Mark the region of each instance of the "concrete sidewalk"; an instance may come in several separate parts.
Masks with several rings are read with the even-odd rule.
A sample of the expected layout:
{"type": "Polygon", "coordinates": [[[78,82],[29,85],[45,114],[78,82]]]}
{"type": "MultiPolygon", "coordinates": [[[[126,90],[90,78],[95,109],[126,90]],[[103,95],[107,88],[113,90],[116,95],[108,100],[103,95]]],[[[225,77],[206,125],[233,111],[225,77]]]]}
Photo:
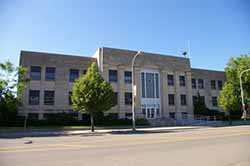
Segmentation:
{"type": "Polygon", "coordinates": [[[32,137],[37,137],[54,136],[58,136],[77,135],[85,135],[85,136],[105,134],[134,134],[153,133],[172,132],[182,131],[187,130],[191,130],[205,128],[209,128],[206,126],[183,126],[179,127],[163,127],[143,128],[138,128],[134,133],[130,128],[122,129],[98,129],[93,133],[89,130],[85,129],[81,130],[77,129],[78,130],[68,130],[58,129],[54,130],[50,129],[48,130],[44,129],[40,130],[26,130],[14,132],[4,132],[0,133],[0,138],[13,138],[32,137]]]}

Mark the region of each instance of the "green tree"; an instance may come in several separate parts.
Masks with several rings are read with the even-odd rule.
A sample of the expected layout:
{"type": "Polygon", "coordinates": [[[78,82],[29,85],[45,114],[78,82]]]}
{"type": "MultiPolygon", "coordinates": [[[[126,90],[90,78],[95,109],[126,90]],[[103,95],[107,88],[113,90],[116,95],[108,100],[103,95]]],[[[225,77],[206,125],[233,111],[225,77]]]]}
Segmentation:
{"type": "Polygon", "coordinates": [[[7,122],[15,120],[17,113],[17,108],[20,103],[21,105],[21,92],[23,88],[25,88],[26,84],[28,83],[29,79],[25,78],[25,75],[27,70],[25,68],[21,67],[15,67],[11,62],[7,61],[4,63],[0,63],[0,119],[3,121],[7,122]]]}
{"type": "Polygon", "coordinates": [[[114,104],[113,100],[114,94],[112,87],[109,82],[105,81],[99,72],[96,63],[93,63],[88,69],[86,74],[77,79],[73,87],[72,98],[71,97],[73,104],[73,109],[76,111],[85,112],[89,114],[91,119],[91,131],[94,132],[94,116],[100,112],[110,110],[110,109],[114,104]]]}
{"type": "Polygon", "coordinates": [[[194,102],[193,100],[194,104],[194,114],[197,115],[207,115],[208,111],[208,110],[205,103],[204,98],[203,99],[200,95],[200,93],[198,93],[196,98],[194,102]]]}
{"type": "MultiPolygon", "coordinates": [[[[250,68],[250,54],[245,54],[247,55],[242,55],[238,57],[235,57],[231,58],[225,69],[226,76],[226,80],[227,80],[223,87],[222,91],[220,92],[219,101],[220,106],[226,111],[229,113],[229,119],[232,112],[232,111],[236,111],[241,110],[241,106],[240,85],[240,74],[242,71],[250,68]]],[[[243,74],[242,78],[243,92],[244,90],[245,99],[248,100],[250,99],[250,72],[243,74]]],[[[250,103],[248,103],[249,107],[250,103]]]]}

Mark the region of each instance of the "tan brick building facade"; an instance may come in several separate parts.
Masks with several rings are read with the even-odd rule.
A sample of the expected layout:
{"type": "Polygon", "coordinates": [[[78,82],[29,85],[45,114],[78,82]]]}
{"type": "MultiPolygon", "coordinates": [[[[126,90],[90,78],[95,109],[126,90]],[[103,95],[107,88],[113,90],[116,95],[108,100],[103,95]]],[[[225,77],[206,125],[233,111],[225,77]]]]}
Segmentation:
{"type": "MultiPolygon", "coordinates": [[[[29,68],[28,77],[32,78],[28,86],[23,92],[23,105],[19,110],[19,114],[23,115],[27,113],[40,119],[46,118],[46,115],[53,113],[65,112],[73,114],[71,108],[69,99],[74,80],[86,71],[89,65],[94,62],[98,63],[99,69],[104,79],[110,82],[117,97],[117,105],[110,110],[110,112],[117,114],[119,118],[131,118],[132,87],[131,80],[131,65],[132,59],[137,52],[133,51],[103,47],[97,49],[96,53],[91,57],[71,56],[55,54],[24,51],[21,52],[20,65],[29,68]]],[[[217,103],[217,98],[221,87],[225,81],[225,72],[196,69],[192,69],[188,58],[148,53],[143,52],[136,59],[134,70],[134,74],[135,84],[137,84],[135,106],[136,118],[158,119],[164,117],[170,117],[178,119],[192,117],[193,111],[193,101],[198,92],[203,96],[208,108],[220,110],[217,103]]],[[[81,113],[77,115],[73,113],[81,120],[81,113]]]]}

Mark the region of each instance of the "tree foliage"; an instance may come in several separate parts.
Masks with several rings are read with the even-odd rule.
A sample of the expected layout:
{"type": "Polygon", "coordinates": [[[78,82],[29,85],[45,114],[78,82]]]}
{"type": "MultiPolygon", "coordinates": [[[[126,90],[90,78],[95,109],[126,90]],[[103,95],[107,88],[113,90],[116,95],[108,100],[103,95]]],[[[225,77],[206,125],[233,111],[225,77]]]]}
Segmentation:
{"type": "Polygon", "coordinates": [[[86,74],[80,77],[76,81],[73,87],[72,99],[73,105],[73,109],[76,111],[85,112],[89,114],[91,118],[91,121],[92,131],[94,131],[94,122],[93,117],[98,113],[104,111],[110,110],[110,109],[113,105],[113,100],[114,94],[112,88],[112,87],[109,82],[105,81],[99,72],[96,63],[93,63],[88,69],[86,74]]]}
{"type": "MultiPolygon", "coordinates": [[[[220,94],[219,101],[220,106],[226,111],[234,111],[241,110],[241,106],[240,77],[240,73],[245,70],[250,68],[250,54],[245,54],[247,55],[242,55],[238,57],[235,57],[231,58],[225,69],[226,77],[227,80],[223,87],[223,88],[220,94]]],[[[247,100],[248,102],[250,98],[250,72],[247,72],[242,75],[242,82],[245,99],[246,99],[245,103],[249,106],[250,105],[249,101],[247,104],[247,100]]]]}
{"type": "Polygon", "coordinates": [[[0,119],[8,121],[8,120],[12,120],[16,117],[18,104],[19,105],[21,102],[21,95],[20,95],[23,88],[25,88],[26,84],[28,83],[29,79],[25,78],[25,76],[27,69],[22,67],[15,67],[11,62],[7,61],[4,63],[0,63],[0,119]]]}
{"type": "Polygon", "coordinates": [[[208,111],[206,110],[208,110],[205,103],[204,98],[203,99],[200,95],[200,93],[198,93],[196,98],[194,102],[193,100],[194,104],[194,114],[197,115],[207,115],[208,111]]]}

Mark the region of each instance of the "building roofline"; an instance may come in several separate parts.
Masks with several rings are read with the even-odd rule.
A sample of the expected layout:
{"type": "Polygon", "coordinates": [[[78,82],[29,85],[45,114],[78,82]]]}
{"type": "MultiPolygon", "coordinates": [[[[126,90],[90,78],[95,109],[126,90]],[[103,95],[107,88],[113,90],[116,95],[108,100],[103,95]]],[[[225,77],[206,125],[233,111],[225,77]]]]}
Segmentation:
{"type": "MultiPolygon", "coordinates": [[[[140,50],[141,51],[146,54],[148,54],[162,56],[175,58],[179,58],[189,60],[191,59],[187,57],[183,57],[174,55],[169,55],[165,54],[157,53],[146,52],[142,50],[140,50]]],[[[134,53],[138,52],[139,50],[134,50],[119,48],[105,47],[100,47],[104,49],[107,48],[105,49],[110,49],[122,51],[132,52],[136,52],[134,53]]]]}
{"type": "Polygon", "coordinates": [[[36,56],[36,54],[41,54],[50,55],[54,56],[53,55],[57,56],[61,56],[74,57],[86,58],[91,59],[96,59],[96,58],[88,56],[74,55],[70,54],[56,53],[47,52],[35,51],[21,50],[20,52],[21,56],[23,53],[30,53],[36,56]]]}
{"type": "Polygon", "coordinates": [[[196,68],[191,68],[191,72],[192,70],[203,71],[216,72],[221,72],[225,73],[225,71],[217,70],[206,69],[196,68]]]}

